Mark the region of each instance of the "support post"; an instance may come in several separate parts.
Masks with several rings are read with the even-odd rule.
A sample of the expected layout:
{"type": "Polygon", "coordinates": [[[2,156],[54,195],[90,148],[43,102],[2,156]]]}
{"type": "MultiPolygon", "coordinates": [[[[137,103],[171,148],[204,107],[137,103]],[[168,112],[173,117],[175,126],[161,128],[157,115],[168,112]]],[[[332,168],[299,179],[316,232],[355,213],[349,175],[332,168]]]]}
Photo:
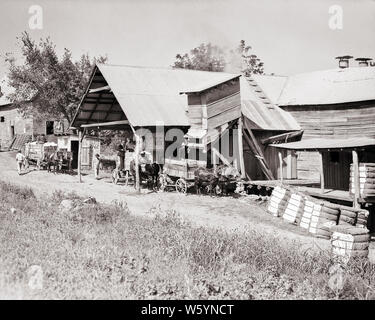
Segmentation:
{"type": "Polygon", "coordinates": [[[279,162],[280,178],[281,184],[283,184],[283,161],[281,152],[278,152],[279,162]]]}
{"type": "Polygon", "coordinates": [[[82,143],[82,139],[83,133],[81,129],[79,129],[78,134],[78,143],[79,141],[78,150],[78,170],[79,182],[82,183],[81,168],[81,155],[82,143]]]}
{"type": "Polygon", "coordinates": [[[323,195],[325,187],[324,178],[324,174],[323,157],[322,152],[319,152],[319,157],[320,179],[320,191],[323,195]]]}
{"type": "Polygon", "coordinates": [[[130,125],[136,140],[135,153],[135,165],[136,179],[135,184],[136,182],[136,189],[139,193],[140,191],[140,180],[139,165],[139,161],[140,143],[140,138],[139,136],[132,125],[130,125]]]}
{"type": "Polygon", "coordinates": [[[352,153],[353,162],[354,186],[354,196],[353,207],[356,208],[360,208],[359,200],[360,196],[360,187],[359,170],[358,155],[357,151],[353,150],[352,153]]]}
{"type": "Polygon", "coordinates": [[[239,156],[240,168],[241,174],[241,178],[246,178],[245,165],[244,166],[243,147],[243,138],[242,134],[243,130],[242,115],[238,120],[238,140],[239,156]]]}

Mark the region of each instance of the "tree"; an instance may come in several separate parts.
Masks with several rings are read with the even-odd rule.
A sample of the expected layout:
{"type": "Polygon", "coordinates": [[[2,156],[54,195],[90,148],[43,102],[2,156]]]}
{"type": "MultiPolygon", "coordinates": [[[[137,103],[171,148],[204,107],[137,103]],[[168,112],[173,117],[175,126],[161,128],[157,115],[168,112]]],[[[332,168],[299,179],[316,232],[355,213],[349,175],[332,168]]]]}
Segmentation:
{"type": "Polygon", "coordinates": [[[223,71],[225,67],[225,55],[223,50],[219,47],[210,43],[206,44],[202,43],[197,47],[191,50],[189,54],[186,53],[182,55],[177,53],[173,67],[178,68],[198,70],[211,71],[223,71]]]}
{"type": "Polygon", "coordinates": [[[32,40],[27,32],[24,32],[19,39],[21,44],[21,50],[23,58],[23,64],[18,65],[13,55],[7,54],[5,59],[9,66],[9,85],[16,89],[8,97],[12,103],[18,107],[22,114],[32,115],[37,119],[54,117],[60,119],[64,118],[70,123],[72,119],[84,92],[92,69],[96,62],[103,63],[108,59],[104,57],[95,58],[91,59],[87,54],[82,55],[78,61],[73,61],[71,52],[65,48],[61,59],[57,56],[55,45],[51,42],[50,38],[43,39],[37,44],[32,40]],[[32,105],[28,102],[33,101],[32,105]]]}
{"type": "Polygon", "coordinates": [[[247,46],[244,40],[241,40],[239,45],[236,49],[235,51],[231,51],[231,55],[236,55],[240,57],[240,59],[239,59],[241,63],[240,67],[241,71],[245,76],[249,76],[252,74],[263,74],[264,72],[263,66],[265,65],[263,63],[255,54],[251,54],[250,50],[252,49],[251,46],[247,46]]]}
{"type": "Polygon", "coordinates": [[[173,67],[178,68],[212,71],[224,71],[237,73],[238,72],[242,73],[246,76],[253,74],[263,74],[263,63],[255,54],[251,54],[251,47],[246,45],[245,41],[241,39],[239,46],[234,50],[226,51],[215,45],[209,44],[202,44],[196,48],[192,49],[189,54],[177,54],[173,67]]]}

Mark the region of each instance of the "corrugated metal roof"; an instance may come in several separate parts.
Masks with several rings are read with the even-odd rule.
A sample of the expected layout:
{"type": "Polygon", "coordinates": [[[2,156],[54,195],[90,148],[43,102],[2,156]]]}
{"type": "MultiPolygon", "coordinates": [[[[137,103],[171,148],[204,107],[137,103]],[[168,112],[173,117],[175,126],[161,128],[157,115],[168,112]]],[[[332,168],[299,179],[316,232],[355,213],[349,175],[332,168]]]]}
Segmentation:
{"type": "Polygon", "coordinates": [[[253,78],[262,89],[263,91],[267,96],[273,104],[277,104],[281,93],[285,85],[288,78],[287,76],[273,75],[252,75],[251,78],[253,78]]]}
{"type": "Polygon", "coordinates": [[[11,103],[9,99],[8,100],[7,95],[13,92],[12,86],[11,88],[8,83],[8,79],[6,76],[1,79],[0,80],[0,84],[2,96],[0,98],[0,106],[7,105],[11,103]]]}
{"type": "Polygon", "coordinates": [[[289,105],[316,105],[342,103],[360,101],[375,100],[375,67],[350,67],[343,69],[333,69],[300,74],[289,76],[278,100],[278,105],[284,106],[289,105]]]}
{"type": "Polygon", "coordinates": [[[165,68],[138,67],[117,65],[98,64],[98,68],[107,82],[130,122],[134,126],[155,126],[158,122],[162,123],[166,126],[189,126],[187,114],[187,96],[179,93],[201,84],[203,85],[209,82],[215,84],[226,81],[234,75],[226,73],[165,68]]]}
{"type": "Polygon", "coordinates": [[[292,150],[306,150],[329,149],[338,149],[351,148],[371,146],[375,146],[375,139],[367,137],[355,137],[357,138],[342,139],[320,138],[308,139],[300,141],[280,144],[271,144],[270,146],[292,150]]]}
{"type": "MultiPolygon", "coordinates": [[[[272,99],[269,96],[270,103],[266,104],[260,97],[260,95],[264,94],[263,90],[258,83],[256,87],[254,83],[255,78],[253,75],[252,78],[240,77],[240,85],[242,105],[242,111],[243,115],[256,125],[258,129],[269,130],[277,130],[284,131],[299,130],[301,129],[299,125],[292,115],[272,103],[272,101],[276,95],[276,89],[271,93],[272,99]],[[259,89],[263,92],[254,92],[259,89]]],[[[275,88],[280,86],[280,81],[277,86],[275,81],[272,86],[275,88]]]]}
{"type": "Polygon", "coordinates": [[[196,93],[201,92],[208,89],[221,84],[223,83],[239,77],[242,75],[238,74],[228,74],[228,75],[223,77],[221,81],[219,82],[216,80],[213,81],[211,80],[205,83],[200,84],[197,86],[190,88],[186,89],[180,93],[196,93]]]}

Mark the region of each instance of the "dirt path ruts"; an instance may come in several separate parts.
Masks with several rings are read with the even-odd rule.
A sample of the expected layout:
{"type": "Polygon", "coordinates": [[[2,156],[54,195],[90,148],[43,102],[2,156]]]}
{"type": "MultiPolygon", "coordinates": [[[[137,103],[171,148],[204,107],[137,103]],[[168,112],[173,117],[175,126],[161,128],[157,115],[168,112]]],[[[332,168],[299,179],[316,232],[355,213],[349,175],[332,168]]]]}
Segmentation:
{"type": "Polygon", "coordinates": [[[19,185],[31,187],[37,195],[50,194],[56,190],[73,191],[80,195],[96,197],[98,202],[109,203],[115,200],[126,201],[132,214],[149,217],[151,208],[158,207],[162,210],[172,209],[177,211],[181,216],[197,225],[222,228],[228,230],[236,229],[240,230],[253,229],[263,233],[272,233],[281,239],[298,240],[304,248],[316,248],[329,249],[329,241],[312,237],[306,234],[299,228],[289,224],[266,213],[265,204],[261,205],[248,197],[235,198],[229,197],[214,197],[192,194],[184,195],[173,192],[156,193],[142,190],[141,194],[136,193],[132,186],[114,185],[108,176],[98,181],[90,174],[83,177],[83,183],[79,183],[78,177],[64,174],[54,174],[43,171],[32,171],[19,176],[16,171],[15,152],[0,152],[0,158],[1,180],[11,182],[19,185]]]}

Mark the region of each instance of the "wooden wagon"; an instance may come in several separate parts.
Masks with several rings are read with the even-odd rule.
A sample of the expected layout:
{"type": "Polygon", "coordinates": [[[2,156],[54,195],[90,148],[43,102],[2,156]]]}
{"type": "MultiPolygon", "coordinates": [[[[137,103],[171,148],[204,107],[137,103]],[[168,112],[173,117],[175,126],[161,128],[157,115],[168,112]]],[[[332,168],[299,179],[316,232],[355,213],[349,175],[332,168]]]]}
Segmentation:
{"type": "Polygon", "coordinates": [[[195,177],[194,172],[198,167],[206,167],[206,161],[203,161],[187,159],[176,160],[172,159],[166,159],[163,168],[163,172],[159,176],[158,181],[160,190],[165,191],[169,188],[174,188],[177,192],[182,193],[186,193],[190,187],[194,186],[194,181],[195,177]]]}
{"type": "Polygon", "coordinates": [[[42,168],[46,168],[48,163],[48,158],[52,153],[57,151],[57,144],[53,143],[30,142],[25,145],[25,168],[29,168],[30,165],[34,165],[39,171],[42,168]]]}

